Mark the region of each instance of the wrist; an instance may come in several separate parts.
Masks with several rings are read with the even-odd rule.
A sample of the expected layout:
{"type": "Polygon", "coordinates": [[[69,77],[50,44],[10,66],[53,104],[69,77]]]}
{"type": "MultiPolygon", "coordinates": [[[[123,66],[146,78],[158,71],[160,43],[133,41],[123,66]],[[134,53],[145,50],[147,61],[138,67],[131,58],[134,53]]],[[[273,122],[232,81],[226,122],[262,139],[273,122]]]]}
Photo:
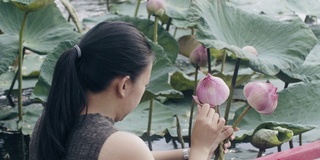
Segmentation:
{"type": "Polygon", "coordinates": [[[194,147],[194,146],[190,148],[189,155],[189,160],[196,160],[203,159],[207,159],[209,154],[210,154],[210,150],[206,149],[208,148],[198,147],[194,147]]]}
{"type": "Polygon", "coordinates": [[[189,160],[189,148],[186,148],[182,150],[183,160],[189,160]]]}

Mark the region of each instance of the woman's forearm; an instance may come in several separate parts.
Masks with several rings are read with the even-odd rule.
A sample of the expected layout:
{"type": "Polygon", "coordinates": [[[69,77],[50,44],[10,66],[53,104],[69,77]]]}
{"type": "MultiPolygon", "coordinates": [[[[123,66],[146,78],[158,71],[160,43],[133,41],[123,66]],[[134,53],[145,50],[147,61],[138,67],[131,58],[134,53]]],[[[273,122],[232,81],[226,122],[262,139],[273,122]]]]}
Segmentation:
{"type": "Polygon", "coordinates": [[[175,149],[177,150],[161,151],[152,151],[153,157],[154,155],[155,160],[184,160],[183,155],[183,149],[175,149]]]}
{"type": "Polygon", "coordinates": [[[208,156],[210,152],[209,150],[205,150],[205,147],[204,149],[196,148],[191,148],[189,154],[190,152],[189,160],[206,160],[210,158],[208,156]]]}
{"type": "MultiPolygon", "coordinates": [[[[184,157],[183,149],[175,149],[177,150],[161,151],[152,151],[152,153],[154,157],[155,160],[185,160],[184,157]]],[[[209,159],[208,156],[208,155],[205,150],[197,148],[192,148],[194,149],[187,149],[188,155],[189,160],[204,160],[209,159]]]]}

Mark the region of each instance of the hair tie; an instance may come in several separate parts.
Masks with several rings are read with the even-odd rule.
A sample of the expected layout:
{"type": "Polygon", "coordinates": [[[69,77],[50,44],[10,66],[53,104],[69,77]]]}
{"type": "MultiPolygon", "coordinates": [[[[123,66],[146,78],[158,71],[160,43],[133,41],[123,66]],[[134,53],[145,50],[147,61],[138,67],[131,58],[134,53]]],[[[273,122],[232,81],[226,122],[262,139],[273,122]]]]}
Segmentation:
{"type": "Polygon", "coordinates": [[[75,45],[74,47],[76,50],[79,58],[80,56],[81,58],[81,50],[79,46],[77,45],[75,45]]]}

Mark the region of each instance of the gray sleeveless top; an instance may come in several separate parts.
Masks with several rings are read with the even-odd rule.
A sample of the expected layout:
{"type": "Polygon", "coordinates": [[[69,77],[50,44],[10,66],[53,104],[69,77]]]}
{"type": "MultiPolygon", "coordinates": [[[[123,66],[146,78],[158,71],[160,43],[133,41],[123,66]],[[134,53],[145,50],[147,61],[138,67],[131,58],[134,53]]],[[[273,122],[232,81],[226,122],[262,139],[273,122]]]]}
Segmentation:
{"type": "MultiPolygon", "coordinates": [[[[63,160],[97,160],[99,156],[102,146],[107,139],[111,135],[118,130],[114,127],[114,121],[110,118],[102,115],[98,113],[94,114],[80,115],[68,137],[67,148],[67,152],[66,156],[63,160]]],[[[38,133],[37,132],[39,125],[39,119],[33,132],[29,146],[29,160],[37,160],[37,151],[38,141],[37,137],[38,133]]]]}

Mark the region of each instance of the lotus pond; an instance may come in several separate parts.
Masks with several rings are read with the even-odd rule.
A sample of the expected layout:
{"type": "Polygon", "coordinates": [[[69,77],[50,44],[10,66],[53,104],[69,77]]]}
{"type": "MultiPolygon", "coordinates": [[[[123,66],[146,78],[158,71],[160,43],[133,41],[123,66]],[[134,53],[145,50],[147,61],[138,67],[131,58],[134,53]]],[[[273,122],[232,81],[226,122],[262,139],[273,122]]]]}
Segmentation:
{"type": "Polygon", "coordinates": [[[102,21],[125,21],[133,24],[149,38],[156,56],[149,85],[137,109],[122,121],[115,125],[119,128],[133,133],[144,139],[147,145],[154,150],[163,150],[188,147],[188,140],[190,116],[194,114],[191,109],[196,82],[203,78],[209,73],[224,80],[230,89],[229,99],[219,106],[220,115],[226,118],[231,126],[248,104],[243,92],[244,86],[250,82],[268,82],[277,87],[278,101],[277,108],[272,114],[266,115],[250,110],[241,122],[230,152],[225,155],[225,159],[240,160],[257,158],[258,153],[263,155],[285,150],[307,143],[320,140],[320,47],[319,43],[320,29],[317,20],[320,15],[320,0],[303,1],[293,0],[203,0],[199,1],[183,0],[166,0],[167,6],[165,14],[161,17],[149,16],[146,9],[146,1],[134,0],[94,0],[90,1],[80,0],[70,2],[65,0],[0,0],[0,154],[0,159],[27,159],[29,137],[36,121],[41,114],[51,82],[53,67],[59,55],[65,50],[74,46],[85,32],[94,25],[102,21]],[[193,66],[188,58],[192,51],[201,45],[208,49],[209,63],[206,67],[193,66]],[[22,10],[15,3],[31,4],[36,1],[48,3],[37,10],[22,10]],[[252,45],[257,51],[257,56],[241,48],[252,45]],[[155,27],[158,38],[154,39],[155,27]]]}

